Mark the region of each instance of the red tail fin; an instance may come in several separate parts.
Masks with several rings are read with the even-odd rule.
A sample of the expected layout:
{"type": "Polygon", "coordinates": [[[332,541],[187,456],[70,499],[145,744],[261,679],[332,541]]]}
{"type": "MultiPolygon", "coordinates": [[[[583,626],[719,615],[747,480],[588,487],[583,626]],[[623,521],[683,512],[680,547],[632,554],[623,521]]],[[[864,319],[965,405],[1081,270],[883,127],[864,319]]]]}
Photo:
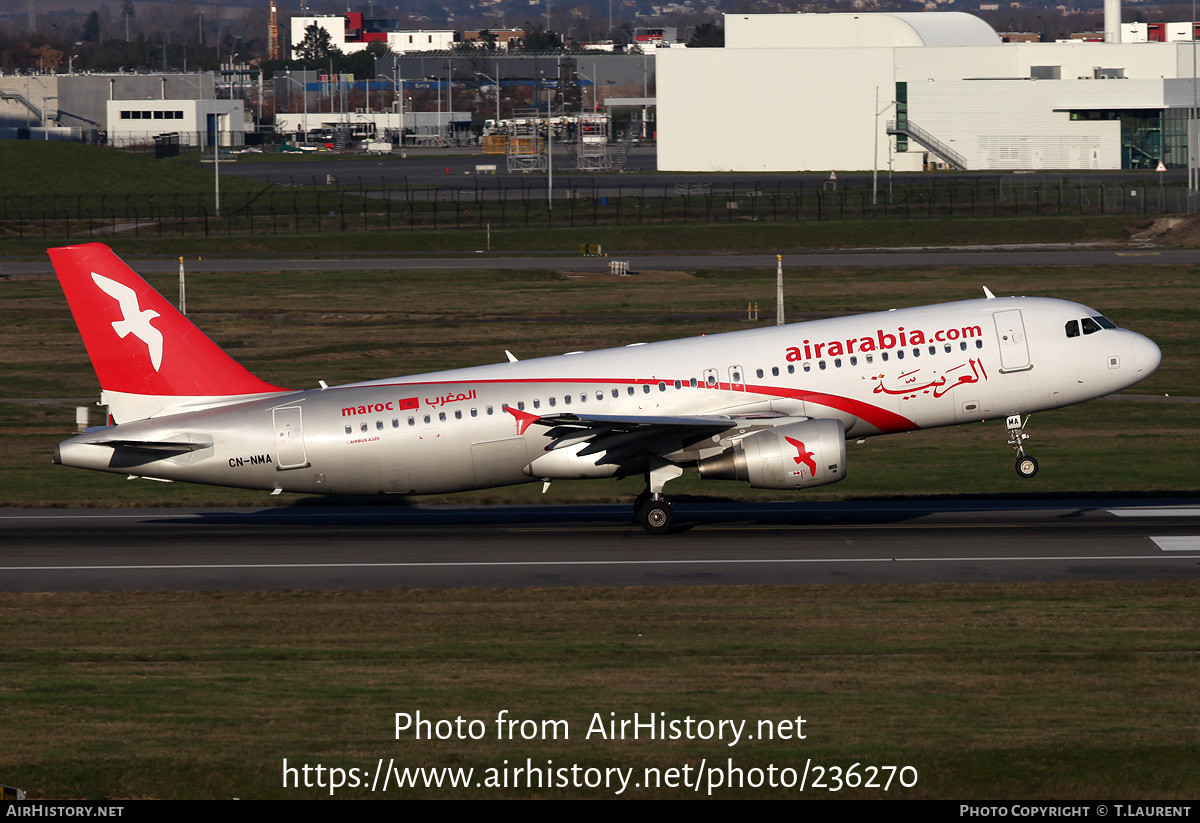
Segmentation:
{"type": "Polygon", "coordinates": [[[47,250],[101,385],[106,392],[157,396],[170,406],[170,398],[224,397],[285,391],[254,376],[220,348],[105,245],[96,243],[47,250]]]}

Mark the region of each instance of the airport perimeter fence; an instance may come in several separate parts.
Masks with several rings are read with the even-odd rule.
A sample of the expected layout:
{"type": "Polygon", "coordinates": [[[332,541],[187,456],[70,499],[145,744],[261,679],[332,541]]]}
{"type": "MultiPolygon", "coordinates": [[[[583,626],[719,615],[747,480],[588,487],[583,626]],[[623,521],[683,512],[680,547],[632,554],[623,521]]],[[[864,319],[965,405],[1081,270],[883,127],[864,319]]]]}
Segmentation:
{"type": "Polygon", "coordinates": [[[363,181],[266,181],[252,189],[222,193],[219,214],[213,193],[175,193],[71,195],[0,195],[0,236],[62,240],[122,237],[314,233],[336,231],[397,231],[435,229],[540,228],[859,220],[903,220],[1116,214],[1171,214],[1188,212],[1187,190],[1180,186],[1162,186],[1146,181],[1017,185],[1004,178],[990,178],[986,183],[944,179],[919,179],[892,186],[851,183],[834,190],[753,183],[627,186],[613,178],[557,179],[552,208],[543,177],[480,177],[463,186],[412,186],[363,181]]]}

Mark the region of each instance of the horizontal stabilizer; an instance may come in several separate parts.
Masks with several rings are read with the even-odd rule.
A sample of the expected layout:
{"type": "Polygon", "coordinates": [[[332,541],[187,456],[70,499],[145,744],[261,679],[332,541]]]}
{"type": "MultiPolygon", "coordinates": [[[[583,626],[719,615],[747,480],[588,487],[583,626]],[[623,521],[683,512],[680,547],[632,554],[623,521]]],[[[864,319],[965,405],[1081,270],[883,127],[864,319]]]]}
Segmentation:
{"type": "Polygon", "coordinates": [[[211,447],[213,442],[161,441],[120,440],[92,440],[86,442],[90,445],[108,446],[117,449],[159,454],[166,453],[186,453],[211,447]]]}

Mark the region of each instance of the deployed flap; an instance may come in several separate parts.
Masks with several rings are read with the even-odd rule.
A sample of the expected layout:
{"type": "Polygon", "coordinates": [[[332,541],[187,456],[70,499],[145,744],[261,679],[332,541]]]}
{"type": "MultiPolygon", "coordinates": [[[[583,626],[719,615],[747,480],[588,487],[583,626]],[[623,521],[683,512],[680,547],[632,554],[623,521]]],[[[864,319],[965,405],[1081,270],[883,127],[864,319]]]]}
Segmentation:
{"type": "Polygon", "coordinates": [[[555,414],[533,419],[529,423],[549,427],[547,434],[553,441],[546,449],[547,453],[584,443],[577,453],[580,458],[593,456],[596,464],[630,464],[650,456],[659,456],[677,451],[685,446],[736,426],[737,420],[721,415],[676,416],[660,415],[649,416],[629,415],[555,414]]]}

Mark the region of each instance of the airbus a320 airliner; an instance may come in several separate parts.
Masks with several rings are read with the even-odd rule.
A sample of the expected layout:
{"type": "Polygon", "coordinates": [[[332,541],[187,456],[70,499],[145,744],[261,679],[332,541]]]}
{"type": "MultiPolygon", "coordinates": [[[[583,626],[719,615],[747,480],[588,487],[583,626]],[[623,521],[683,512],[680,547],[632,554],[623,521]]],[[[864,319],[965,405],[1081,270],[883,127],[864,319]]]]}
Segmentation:
{"type": "Polygon", "coordinates": [[[1004,417],[1018,473],[1031,478],[1039,468],[1025,448],[1028,414],[1085,401],[1126,388],[1148,377],[1160,364],[1161,350],[1147,337],[1115,326],[1097,311],[1073,302],[1042,298],[986,298],[402,377],[306,390],[281,389],[250,374],[101,243],[48,250],[98,377],[112,425],[91,429],[56,446],[55,463],[140,477],[289,492],[415,495],[477,489],[535,481],[644,475],[647,486],[633,506],[639,523],[652,534],[671,530],[674,517],[663,486],[692,467],[705,479],[744,481],[754,488],[795,490],[837,482],[847,476],[846,440],[1004,417]]]}

